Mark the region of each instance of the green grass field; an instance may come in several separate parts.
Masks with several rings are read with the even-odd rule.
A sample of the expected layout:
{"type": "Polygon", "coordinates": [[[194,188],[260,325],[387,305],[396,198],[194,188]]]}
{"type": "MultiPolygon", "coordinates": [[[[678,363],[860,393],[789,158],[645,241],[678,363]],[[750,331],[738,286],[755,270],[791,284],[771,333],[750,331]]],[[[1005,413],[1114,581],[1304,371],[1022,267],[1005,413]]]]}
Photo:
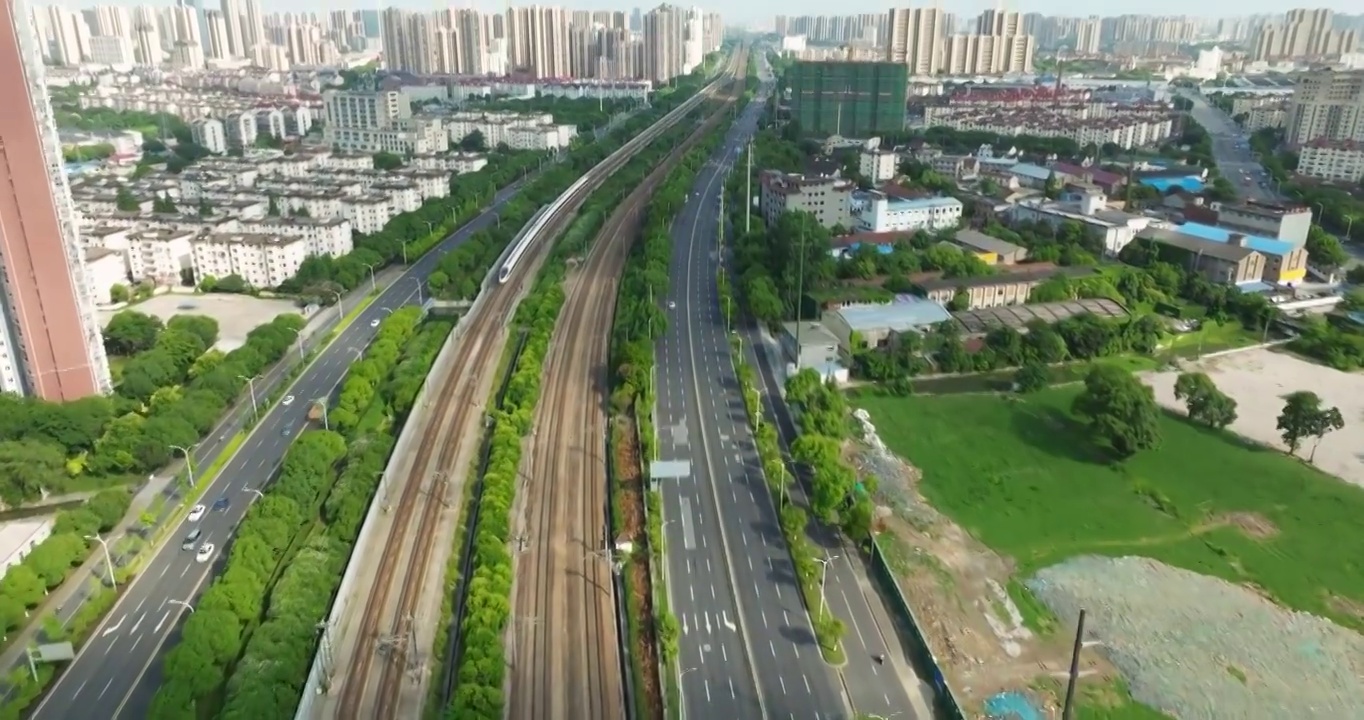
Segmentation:
{"type": "Polygon", "coordinates": [[[1233,436],[1201,429],[1167,414],[1161,421],[1162,445],[1119,466],[1105,464],[1078,421],[1067,411],[1078,387],[1051,389],[1032,396],[961,395],[855,398],[854,403],[868,410],[887,446],[924,471],[921,492],[937,507],[990,547],[1017,560],[1022,576],[1077,554],[1140,555],[1240,583],[1254,583],[1287,606],[1325,616],[1357,630],[1364,630],[1364,536],[1357,529],[1364,512],[1364,491],[1274,451],[1258,448],[1233,436]],[[1268,520],[1268,526],[1246,530],[1228,518],[1234,512],[1268,520]]]}

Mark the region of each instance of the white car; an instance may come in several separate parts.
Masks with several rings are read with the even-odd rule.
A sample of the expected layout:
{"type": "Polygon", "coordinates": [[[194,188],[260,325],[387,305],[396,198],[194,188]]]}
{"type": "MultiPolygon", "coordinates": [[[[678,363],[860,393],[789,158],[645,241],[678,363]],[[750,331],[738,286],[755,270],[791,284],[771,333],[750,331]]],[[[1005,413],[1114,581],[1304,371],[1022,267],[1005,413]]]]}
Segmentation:
{"type": "Polygon", "coordinates": [[[187,518],[189,522],[198,522],[206,513],[207,509],[205,505],[201,504],[197,504],[191,510],[187,518]]]}
{"type": "Polygon", "coordinates": [[[669,309],[675,309],[676,305],[675,301],[669,301],[668,304],[669,309]]]}
{"type": "Polygon", "coordinates": [[[373,328],[377,328],[380,324],[380,319],[376,319],[372,321],[371,320],[370,327],[373,328]]]}
{"type": "Polygon", "coordinates": [[[281,402],[282,405],[287,406],[291,405],[295,399],[293,395],[286,395],[281,402]]]}
{"type": "Polygon", "coordinates": [[[216,548],[213,543],[204,543],[199,549],[196,555],[196,562],[203,563],[211,559],[216,548]]]}

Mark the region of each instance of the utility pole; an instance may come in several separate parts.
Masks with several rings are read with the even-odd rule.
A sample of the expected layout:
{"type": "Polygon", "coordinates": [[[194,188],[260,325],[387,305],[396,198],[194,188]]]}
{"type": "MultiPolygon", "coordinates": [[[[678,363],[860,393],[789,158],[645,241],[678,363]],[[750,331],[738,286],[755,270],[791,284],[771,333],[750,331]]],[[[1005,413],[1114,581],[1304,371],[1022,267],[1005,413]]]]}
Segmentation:
{"type": "Polygon", "coordinates": [[[725,192],[724,194],[723,183],[719,198],[719,206],[717,223],[718,229],[717,233],[721,257],[719,261],[722,268],[724,263],[723,256],[724,251],[725,231],[724,202],[725,192]]]}
{"type": "Polygon", "coordinates": [[[806,254],[805,247],[805,230],[802,224],[800,239],[800,254],[798,270],[798,286],[795,300],[796,326],[795,340],[796,348],[796,371],[800,372],[800,347],[802,304],[805,258],[806,254]]]}
{"type": "Polygon", "coordinates": [[[1073,703],[1076,686],[1079,674],[1080,653],[1084,644],[1083,639],[1086,611],[1082,608],[1079,612],[1075,639],[1065,699],[1062,712],[1062,720],[1071,720],[1073,716],[1073,703]]]}

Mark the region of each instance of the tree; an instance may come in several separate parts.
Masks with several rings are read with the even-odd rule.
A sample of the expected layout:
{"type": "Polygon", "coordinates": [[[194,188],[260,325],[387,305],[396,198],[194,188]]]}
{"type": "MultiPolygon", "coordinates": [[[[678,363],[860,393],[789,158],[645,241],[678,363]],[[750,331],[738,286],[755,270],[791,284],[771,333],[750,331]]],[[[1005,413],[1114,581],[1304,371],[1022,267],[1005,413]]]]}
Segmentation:
{"type": "Polygon", "coordinates": [[[1308,252],[1309,259],[1313,265],[1325,268],[1337,268],[1345,266],[1350,261],[1350,256],[1336,236],[1327,233],[1318,226],[1314,225],[1310,228],[1305,246],[1308,252]]]}
{"type": "Polygon", "coordinates": [[[1186,402],[1187,414],[1190,420],[1215,429],[1222,429],[1236,421],[1236,401],[1221,391],[1207,374],[1200,372],[1188,372],[1178,375],[1174,389],[1176,399],[1186,402]]]}
{"type": "Polygon", "coordinates": [[[119,283],[115,283],[109,287],[110,299],[112,303],[126,303],[131,297],[131,291],[126,285],[119,283]]]}
{"type": "Polygon", "coordinates": [[[1084,390],[1075,399],[1072,409],[1075,414],[1087,421],[1096,440],[1107,446],[1122,460],[1142,450],[1154,448],[1160,443],[1158,410],[1152,390],[1131,374],[1116,365],[1098,364],[1086,376],[1084,390]]]}
{"type": "Polygon", "coordinates": [[[1062,189],[1062,184],[1055,172],[1051,172],[1045,182],[1044,189],[1045,196],[1050,199],[1055,199],[1059,196],[1062,189]]]}
{"type": "Polygon", "coordinates": [[[1051,380],[1049,367],[1036,361],[1029,361],[1024,364],[1015,372],[1013,381],[1016,392],[1023,394],[1031,393],[1045,388],[1051,380]]]}
{"type": "Polygon", "coordinates": [[[1323,408],[1321,399],[1315,393],[1308,391],[1296,391],[1286,396],[1284,408],[1277,420],[1277,426],[1285,443],[1289,448],[1291,454],[1296,454],[1303,439],[1310,437],[1316,438],[1309,456],[1309,463],[1314,461],[1315,451],[1321,439],[1327,434],[1344,426],[1343,417],[1337,407],[1323,408]]]}
{"type": "Polygon", "coordinates": [[[105,348],[111,355],[128,356],[150,349],[155,343],[163,328],[161,320],[153,316],[130,310],[123,310],[112,317],[103,332],[105,348]]]}
{"type": "Polygon", "coordinates": [[[209,202],[206,197],[201,197],[198,204],[197,211],[200,216],[207,217],[214,215],[214,208],[209,202]]]}
{"type": "Polygon", "coordinates": [[[478,130],[474,130],[466,135],[459,143],[460,148],[467,152],[487,152],[487,147],[486,140],[482,132],[478,130]]]}
{"type": "Polygon", "coordinates": [[[116,207],[119,211],[130,212],[139,210],[141,206],[139,201],[131,192],[127,187],[119,187],[116,193],[116,197],[115,201],[116,207]]]}
{"type": "Polygon", "coordinates": [[[374,154],[373,158],[374,168],[377,170],[394,170],[402,168],[404,165],[403,159],[399,156],[392,153],[382,151],[374,154]]]}

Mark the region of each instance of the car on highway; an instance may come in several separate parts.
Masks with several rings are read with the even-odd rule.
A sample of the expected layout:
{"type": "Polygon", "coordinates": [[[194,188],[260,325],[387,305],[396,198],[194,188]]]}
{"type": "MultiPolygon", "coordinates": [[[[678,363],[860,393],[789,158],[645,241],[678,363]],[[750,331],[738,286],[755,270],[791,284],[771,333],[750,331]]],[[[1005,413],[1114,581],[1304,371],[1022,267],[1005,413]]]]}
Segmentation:
{"type": "Polygon", "coordinates": [[[668,308],[671,309],[676,309],[676,302],[674,301],[669,301],[668,304],[668,308]]]}
{"type": "Polygon", "coordinates": [[[207,508],[202,504],[196,504],[191,510],[186,519],[190,522],[196,522],[202,518],[207,511],[207,508]]]}
{"type": "Polygon", "coordinates": [[[182,542],[182,550],[190,551],[194,550],[197,545],[199,540],[202,536],[203,532],[201,528],[195,528],[187,534],[182,542]]]}
{"type": "Polygon", "coordinates": [[[208,561],[213,555],[216,548],[213,543],[204,543],[202,547],[201,546],[196,554],[196,562],[203,563],[208,561]]]}
{"type": "Polygon", "coordinates": [[[230,499],[225,495],[218,497],[213,504],[212,508],[214,512],[224,512],[230,507],[230,499]]]}
{"type": "Polygon", "coordinates": [[[282,405],[287,406],[291,405],[294,402],[295,398],[293,395],[286,395],[281,402],[282,405]]]}
{"type": "Polygon", "coordinates": [[[380,324],[380,319],[375,318],[372,322],[371,320],[370,327],[373,328],[377,328],[380,324]]]}

